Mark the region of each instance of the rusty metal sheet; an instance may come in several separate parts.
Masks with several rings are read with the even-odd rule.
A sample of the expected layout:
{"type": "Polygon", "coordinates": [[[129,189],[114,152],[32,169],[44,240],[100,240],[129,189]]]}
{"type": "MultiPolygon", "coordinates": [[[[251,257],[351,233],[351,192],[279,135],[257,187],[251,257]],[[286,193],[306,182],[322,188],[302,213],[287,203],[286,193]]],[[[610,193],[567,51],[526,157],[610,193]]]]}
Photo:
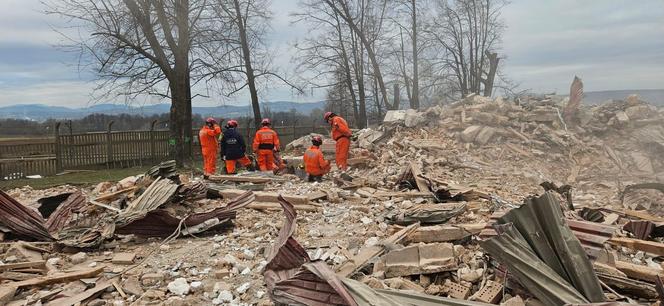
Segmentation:
{"type": "Polygon", "coordinates": [[[333,305],[343,305],[358,306],[339,278],[331,268],[321,261],[312,262],[305,250],[292,236],[295,232],[296,226],[295,222],[297,214],[294,207],[281,196],[279,196],[279,201],[284,211],[285,219],[275,242],[268,248],[267,255],[268,263],[263,273],[269,295],[274,302],[292,305],[312,305],[316,306],[333,305]]]}
{"type": "MultiPolygon", "coordinates": [[[[604,244],[614,235],[617,228],[613,226],[593,222],[569,219],[567,219],[567,224],[580,242],[586,253],[591,259],[596,259],[599,254],[604,248],[604,244]]],[[[502,211],[492,214],[491,219],[480,233],[479,237],[482,239],[488,239],[497,235],[496,231],[493,229],[493,225],[506,213],[502,211]]]]}
{"type": "Polygon", "coordinates": [[[123,210],[118,214],[116,221],[117,225],[123,226],[143,218],[150,212],[156,209],[167,202],[175,193],[179,187],[179,185],[168,179],[157,178],[137,199],[132,202],[123,210]]]}
{"type": "Polygon", "coordinates": [[[354,280],[345,278],[342,281],[353,297],[359,306],[373,306],[377,305],[384,306],[486,306],[493,305],[487,303],[472,301],[422,294],[410,291],[396,290],[373,289],[364,284],[354,280]]]}
{"type": "MultiPolygon", "coordinates": [[[[171,215],[168,211],[159,209],[148,212],[144,218],[136,220],[126,225],[116,227],[115,232],[119,234],[133,234],[143,236],[165,237],[171,235],[178,227],[182,219],[171,215]]],[[[250,190],[232,200],[227,206],[215,209],[209,212],[193,214],[189,216],[182,222],[185,227],[192,227],[214,218],[218,219],[221,223],[217,226],[223,226],[236,217],[237,211],[254,201],[255,196],[250,190]]]]}
{"type": "Polygon", "coordinates": [[[546,305],[563,305],[569,303],[585,303],[589,302],[584,295],[577,290],[564,278],[537,255],[531,246],[520,232],[511,223],[496,225],[502,233],[492,238],[479,243],[489,254],[508,267],[510,274],[514,275],[519,282],[541,301],[546,305]]]}
{"type": "Polygon", "coordinates": [[[633,234],[635,238],[643,240],[647,240],[655,229],[656,225],[651,221],[639,220],[631,220],[623,226],[623,230],[627,231],[633,234]]]}
{"type": "Polygon", "coordinates": [[[46,228],[52,235],[57,236],[57,233],[65,227],[71,220],[73,214],[83,208],[87,203],[85,196],[79,191],[69,194],[55,209],[48,218],[45,224],[46,228]]]}
{"type": "Polygon", "coordinates": [[[23,205],[8,195],[4,191],[0,190],[0,223],[12,230],[13,233],[17,235],[43,241],[51,241],[53,238],[44,225],[44,220],[37,211],[31,209],[23,205]]]}
{"type": "Polygon", "coordinates": [[[604,295],[597,277],[581,243],[567,224],[556,198],[550,191],[539,197],[527,198],[524,204],[518,208],[512,209],[499,219],[494,227],[499,233],[504,229],[504,233],[484,241],[480,243],[491,255],[496,257],[504,264],[510,267],[510,271],[516,274],[519,281],[528,288],[542,301],[547,301],[546,305],[560,305],[570,303],[604,302],[604,295]],[[550,275],[549,271],[554,271],[557,276],[550,275]],[[533,253],[536,257],[530,256],[529,252],[533,253]],[[583,298],[578,299],[577,292],[583,298]],[[570,286],[575,292],[569,291],[570,286]]]}

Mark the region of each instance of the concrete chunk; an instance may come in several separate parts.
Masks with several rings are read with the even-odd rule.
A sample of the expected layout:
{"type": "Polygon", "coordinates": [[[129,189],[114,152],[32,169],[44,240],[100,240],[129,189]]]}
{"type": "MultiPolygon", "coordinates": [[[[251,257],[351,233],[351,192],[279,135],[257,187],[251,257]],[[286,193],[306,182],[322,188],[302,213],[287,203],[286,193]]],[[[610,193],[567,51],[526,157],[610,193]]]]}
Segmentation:
{"type": "Polygon", "coordinates": [[[474,125],[470,126],[464,130],[461,134],[461,139],[465,142],[473,142],[475,138],[482,129],[482,126],[474,125]]]}
{"type": "Polygon", "coordinates": [[[425,274],[435,273],[445,271],[451,271],[457,269],[457,262],[454,253],[453,245],[449,243],[433,243],[431,244],[425,244],[413,245],[400,249],[392,251],[385,256],[385,273],[386,277],[404,276],[408,275],[425,274]]]}

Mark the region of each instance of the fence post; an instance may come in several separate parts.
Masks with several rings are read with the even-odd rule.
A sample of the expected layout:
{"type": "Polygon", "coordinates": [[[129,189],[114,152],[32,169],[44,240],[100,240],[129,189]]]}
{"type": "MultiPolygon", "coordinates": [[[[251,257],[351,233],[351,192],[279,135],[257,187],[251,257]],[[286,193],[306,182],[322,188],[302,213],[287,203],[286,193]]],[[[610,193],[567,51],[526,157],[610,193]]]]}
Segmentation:
{"type": "Polygon", "coordinates": [[[110,169],[113,162],[113,158],[112,139],[111,131],[114,121],[110,121],[108,125],[107,132],[107,169],[110,169]]]}
{"type": "Polygon", "coordinates": [[[62,163],[61,146],[60,131],[60,127],[61,123],[60,122],[56,122],[54,130],[55,144],[55,153],[56,173],[61,173],[63,170],[62,163]]]}
{"type": "Polygon", "coordinates": [[[155,126],[157,124],[158,120],[154,120],[151,124],[149,137],[150,143],[150,152],[152,161],[152,165],[157,163],[156,158],[156,148],[154,132],[155,126]]]}

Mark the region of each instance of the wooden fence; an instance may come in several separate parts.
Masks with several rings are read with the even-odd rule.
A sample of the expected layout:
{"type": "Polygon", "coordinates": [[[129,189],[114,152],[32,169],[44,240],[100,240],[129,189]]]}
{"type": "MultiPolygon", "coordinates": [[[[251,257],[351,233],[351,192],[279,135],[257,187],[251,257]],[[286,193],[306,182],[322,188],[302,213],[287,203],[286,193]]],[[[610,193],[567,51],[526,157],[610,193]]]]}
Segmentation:
{"type": "MultiPolygon", "coordinates": [[[[80,134],[60,134],[58,127],[53,138],[45,138],[4,141],[0,140],[0,180],[18,179],[33,175],[51,176],[66,170],[84,170],[106,169],[153,165],[162,161],[169,159],[169,132],[162,130],[112,131],[109,124],[109,130],[105,132],[95,132],[80,134]]],[[[274,128],[279,135],[283,146],[295,139],[311,133],[326,133],[326,128],[321,126],[278,126],[274,128]]],[[[244,137],[250,152],[255,130],[239,127],[239,131],[244,137]]],[[[193,131],[193,151],[195,160],[200,158],[201,151],[198,139],[198,129],[193,131]]]]}

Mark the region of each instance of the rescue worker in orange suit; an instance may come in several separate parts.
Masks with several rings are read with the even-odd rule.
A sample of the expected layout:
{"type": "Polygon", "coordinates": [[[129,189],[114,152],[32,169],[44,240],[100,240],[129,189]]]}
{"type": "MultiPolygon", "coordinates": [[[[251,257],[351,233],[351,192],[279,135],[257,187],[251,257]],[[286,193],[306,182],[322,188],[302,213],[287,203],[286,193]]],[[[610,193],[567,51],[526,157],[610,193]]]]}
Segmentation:
{"type": "Polygon", "coordinates": [[[248,168],[250,171],[254,169],[249,168],[251,162],[245,154],[246,150],[246,145],[242,136],[237,130],[238,124],[237,120],[229,120],[223,133],[221,139],[221,155],[225,161],[226,173],[231,174],[236,174],[236,164],[238,163],[243,166],[248,168]]]}
{"type": "Polygon", "coordinates": [[[204,178],[207,179],[216,172],[216,164],[219,144],[218,143],[218,138],[221,133],[221,129],[216,120],[212,118],[207,118],[206,123],[199,132],[199,139],[201,147],[204,164],[204,178]]]}
{"type": "Polygon", "coordinates": [[[274,153],[279,151],[280,144],[278,135],[271,127],[271,123],[270,119],[266,118],[261,121],[261,128],[256,132],[252,147],[257,156],[258,165],[261,171],[271,171],[274,169],[275,165],[274,153]]]}
{"type": "Polygon", "coordinates": [[[325,159],[323,154],[320,148],[323,142],[321,136],[314,136],[312,139],[312,146],[305,152],[303,157],[304,161],[305,169],[308,175],[308,181],[311,182],[317,181],[321,183],[323,175],[327,174],[331,170],[330,162],[325,159]]]}
{"type": "Polygon", "coordinates": [[[349,155],[350,144],[350,140],[352,133],[348,126],[346,120],[332,112],[325,112],[324,117],[325,121],[331,125],[331,136],[336,142],[336,163],[338,168],[343,171],[346,171],[348,167],[347,162],[349,155]]]}

